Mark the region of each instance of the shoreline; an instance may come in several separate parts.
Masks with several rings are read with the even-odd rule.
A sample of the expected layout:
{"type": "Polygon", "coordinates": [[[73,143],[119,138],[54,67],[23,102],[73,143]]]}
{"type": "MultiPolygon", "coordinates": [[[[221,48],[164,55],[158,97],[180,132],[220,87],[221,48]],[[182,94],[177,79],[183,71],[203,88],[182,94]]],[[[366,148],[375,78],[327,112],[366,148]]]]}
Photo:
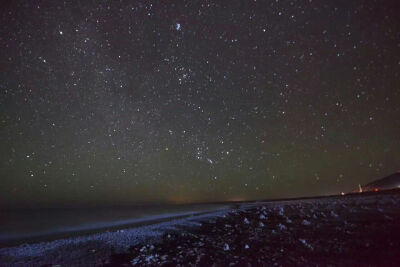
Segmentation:
{"type": "Polygon", "coordinates": [[[256,206],[233,210],[226,215],[204,223],[200,227],[177,233],[163,235],[160,243],[142,243],[132,246],[127,253],[115,254],[111,256],[111,262],[105,266],[243,266],[396,266],[400,260],[398,252],[400,248],[400,227],[398,223],[400,219],[400,195],[398,190],[390,193],[379,194],[359,194],[347,197],[335,197],[323,199],[308,199],[300,201],[284,201],[276,203],[260,203],[256,206]]]}
{"type": "MultiPolygon", "coordinates": [[[[337,198],[357,197],[360,194],[351,192],[345,195],[332,195],[326,196],[304,197],[277,199],[255,200],[246,201],[226,202],[204,203],[202,205],[221,205],[220,207],[212,209],[176,212],[140,217],[133,219],[129,219],[117,221],[105,221],[97,223],[90,223],[76,226],[64,227],[52,229],[34,234],[24,235],[13,234],[0,239],[0,249],[5,248],[9,248],[19,246],[25,244],[31,244],[55,241],[55,240],[72,238],[82,236],[87,236],[104,232],[113,231],[128,228],[134,228],[169,221],[175,219],[181,219],[192,216],[205,214],[229,207],[233,209],[241,207],[257,205],[261,203],[269,203],[269,205],[279,205],[282,203],[297,201],[318,200],[337,198]],[[96,227],[89,225],[93,225],[97,224],[96,227]],[[71,230],[65,230],[69,228],[71,230]]],[[[366,197],[369,196],[390,194],[394,194],[400,190],[396,189],[377,192],[366,192],[362,195],[366,197]]],[[[188,206],[193,205],[201,205],[200,203],[196,203],[192,204],[187,204],[188,206]]]]}
{"type": "MultiPolygon", "coordinates": [[[[192,255],[194,251],[203,251],[203,260],[217,257],[210,262],[220,260],[220,264],[228,264],[224,255],[224,242],[229,241],[230,253],[236,252],[230,256],[236,260],[239,255],[249,255],[263,259],[265,253],[275,255],[270,263],[295,263],[285,261],[281,254],[289,253],[288,247],[310,256],[320,249],[327,249],[353,242],[358,242],[372,233],[382,231],[381,227],[388,227],[392,233],[398,233],[400,241],[400,230],[393,222],[399,221],[400,190],[370,194],[359,194],[322,198],[243,203],[224,207],[219,210],[166,218],[119,227],[115,229],[91,234],[75,236],[51,241],[0,248],[0,266],[23,266],[62,265],[73,266],[128,266],[133,261],[140,265],[147,265],[145,260],[150,257],[157,264],[165,262],[186,264],[193,263],[191,258],[167,258],[175,253],[192,255]],[[327,238],[325,245],[318,245],[318,237],[329,233],[333,233],[339,229],[337,236],[347,232],[356,234],[356,237],[342,237],[342,243],[334,244],[328,242],[332,237],[327,238]],[[236,243],[246,247],[266,247],[269,251],[253,250],[252,254],[234,247],[236,243]],[[325,230],[309,237],[309,226],[325,230]],[[209,248],[196,247],[200,239],[208,240],[209,248]],[[365,221],[375,226],[363,233],[357,228],[363,229],[365,221]],[[276,248],[283,247],[284,253],[268,247],[270,242],[274,243],[276,248]],[[251,244],[243,243],[243,240],[253,240],[251,244]],[[287,240],[292,240],[294,244],[287,244],[287,240]],[[164,253],[165,258],[160,258],[160,253],[164,253]],[[173,239],[165,239],[169,234],[173,239]],[[150,248],[155,247],[154,252],[150,248]],[[172,240],[175,245],[171,245],[172,240]]],[[[332,263],[329,258],[325,254],[323,261],[332,263]]],[[[252,258],[242,258],[241,263],[252,258]]],[[[375,250],[380,253],[383,249],[379,247],[375,250]]],[[[297,254],[292,257],[296,258],[302,255],[297,254]]]]}
{"type": "Polygon", "coordinates": [[[61,229],[55,229],[34,234],[27,236],[18,237],[18,235],[14,235],[14,238],[11,238],[0,240],[0,249],[14,247],[25,244],[32,244],[45,242],[49,242],[60,239],[65,239],[83,236],[87,236],[104,232],[109,232],[129,228],[134,228],[165,222],[176,219],[182,219],[188,217],[211,213],[219,210],[228,208],[228,204],[219,208],[202,211],[194,211],[170,213],[146,216],[133,219],[97,223],[97,227],[91,226],[94,224],[86,224],[74,227],[69,227],[71,230],[61,229]]]}
{"type": "Polygon", "coordinates": [[[228,205],[217,210],[198,212],[151,220],[124,225],[98,230],[93,233],[82,234],[81,232],[61,238],[57,238],[53,237],[49,240],[36,240],[36,242],[4,247],[0,248],[0,266],[34,266],[50,264],[55,254],[59,254],[60,250],[65,251],[65,247],[69,252],[63,256],[73,253],[75,258],[82,258],[83,262],[80,264],[74,264],[74,266],[85,266],[92,263],[96,265],[101,265],[109,258],[111,254],[125,251],[131,246],[140,242],[155,242],[167,231],[177,231],[182,227],[191,227],[199,225],[198,220],[208,220],[212,217],[222,216],[233,208],[228,205]],[[92,257],[87,257],[88,252],[92,257]]]}

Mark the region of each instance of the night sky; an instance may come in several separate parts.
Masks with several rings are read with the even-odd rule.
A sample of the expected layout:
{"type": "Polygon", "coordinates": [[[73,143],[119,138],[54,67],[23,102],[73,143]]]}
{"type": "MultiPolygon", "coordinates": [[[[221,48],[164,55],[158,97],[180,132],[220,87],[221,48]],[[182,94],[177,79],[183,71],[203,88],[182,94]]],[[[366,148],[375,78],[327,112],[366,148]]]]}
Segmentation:
{"type": "Polygon", "coordinates": [[[0,12],[0,201],[1,207],[84,205],[113,205],[139,203],[180,203],[258,199],[304,196],[347,192],[366,182],[388,175],[400,169],[400,6],[398,1],[301,1],[51,1],[2,1],[0,12]]]}

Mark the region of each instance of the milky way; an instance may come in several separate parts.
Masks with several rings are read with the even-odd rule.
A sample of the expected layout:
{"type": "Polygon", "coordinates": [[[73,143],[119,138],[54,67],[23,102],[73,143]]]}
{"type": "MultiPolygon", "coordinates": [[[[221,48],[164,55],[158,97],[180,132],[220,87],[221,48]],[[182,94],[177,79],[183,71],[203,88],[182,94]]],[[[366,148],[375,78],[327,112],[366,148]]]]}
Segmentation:
{"type": "Polygon", "coordinates": [[[394,1],[173,1],[91,1],[5,1],[0,8],[0,205],[10,207],[31,204],[48,206],[71,205],[113,205],[125,203],[162,202],[179,203],[289,197],[339,193],[396,171],[400,168],[400,39],[399,3],[394,1]]]}

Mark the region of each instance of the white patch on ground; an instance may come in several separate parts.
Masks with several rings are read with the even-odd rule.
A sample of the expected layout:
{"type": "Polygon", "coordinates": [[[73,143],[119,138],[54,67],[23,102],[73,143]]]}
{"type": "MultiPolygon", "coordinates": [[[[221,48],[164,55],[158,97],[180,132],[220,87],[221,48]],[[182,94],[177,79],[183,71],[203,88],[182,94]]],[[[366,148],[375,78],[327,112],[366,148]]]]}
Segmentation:
{"type": "Polygon", "coordinates": [[[229,245],[225,243],[224,246],[224,251],[229,251],[230,249],[229,245]]]}

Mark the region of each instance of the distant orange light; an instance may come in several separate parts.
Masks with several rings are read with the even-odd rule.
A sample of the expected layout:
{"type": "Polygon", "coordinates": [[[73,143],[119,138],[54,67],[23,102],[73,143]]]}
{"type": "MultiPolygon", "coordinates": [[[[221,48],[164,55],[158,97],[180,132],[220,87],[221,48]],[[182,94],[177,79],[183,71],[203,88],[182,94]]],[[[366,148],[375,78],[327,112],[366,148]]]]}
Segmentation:
{"type": "Polygon", "coordinates": [[[380,190],[377,188],[376,187],[374,191],[377,192],[380,190]]]}

